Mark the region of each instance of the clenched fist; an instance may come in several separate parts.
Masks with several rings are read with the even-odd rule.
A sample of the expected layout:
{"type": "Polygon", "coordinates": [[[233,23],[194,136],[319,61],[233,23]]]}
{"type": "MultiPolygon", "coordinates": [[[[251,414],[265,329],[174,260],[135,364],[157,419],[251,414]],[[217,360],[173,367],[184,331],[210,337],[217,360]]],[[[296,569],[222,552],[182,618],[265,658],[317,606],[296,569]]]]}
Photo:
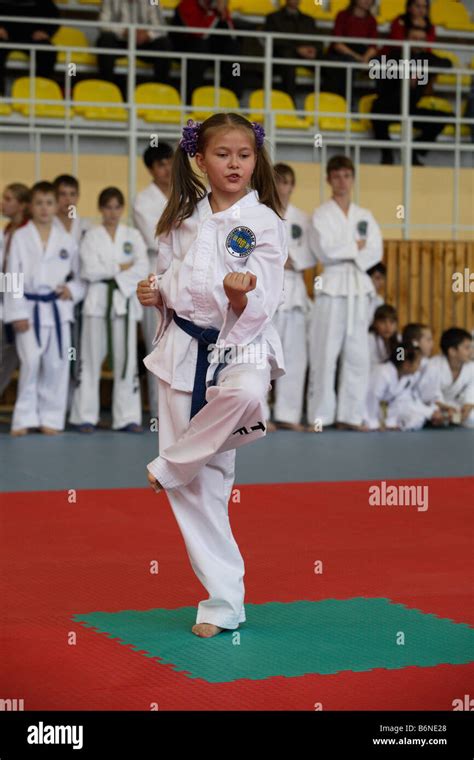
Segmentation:
{"type": "Polygon", "coordinates": [[[247,295],[245,294],[256,288],[257,279],[256,275],[248,271],[244,273],[236,272],[229,273],[224,277],[223,284],[226,295],[234,311],[239,315],[245,308],[247,304],[247,295]]]}
{"type": "Polygon", "coordinates": [[[149,274],[147,280],[139,281],[136,292],[140,303],[144,306],[158,306],[162,305],[162,298],[156,283],[155,275],[149,274]]]}

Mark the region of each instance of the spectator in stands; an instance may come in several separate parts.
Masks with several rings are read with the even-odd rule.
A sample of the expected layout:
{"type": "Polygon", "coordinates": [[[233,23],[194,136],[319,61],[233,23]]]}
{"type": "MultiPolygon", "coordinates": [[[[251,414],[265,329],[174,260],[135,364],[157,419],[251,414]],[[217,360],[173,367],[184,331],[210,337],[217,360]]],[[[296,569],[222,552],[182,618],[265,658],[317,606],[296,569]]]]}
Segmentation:
{"type": "MultiPolygon", "coordinates": [[[[25,17],[25,22],[0,22],[0,42],[13,43],[30,43],[52,46],[51,38],[59,27],[36,21],[35,18],[55,18],[59,17],[59,12],[53,0],[0,0],[0,16],[25,17]]],[[[36,51],[36,76],[49,78],[53,74],[56,58],[56,51],[36,51]]],[[[5,59],[11,50],[5,49],[0,49],[0,95],[5,93],[5,59]]]]}
{"type": "MultiPolygon", "coordinates": [[[[301,0],[286,0],[286,4],[279,10],[268,15],[265,20],[264,31],[276,33],[310,35],[317,34],[315,20],[310,16],[301,12],[299,8],[301,0]]],[[[313,43],[309,40],[305,40],[300,43],[287,39],[275,39],[273,49],[275,57],[284,58],[300,58],[304,60],[313,60],[322,56],[322,46],[321,42],[313,43]]],[[[282,76],[282,89],[292,95],[295,89],[296,68],[292,66],[275,66],[275,73],[282,76]]]]}
{"type": "MultiPolygon", "coordinates": [[[[152,4],[146,0],[103,0],[99,20],[102,29],[97,41],[97,47],[114,48],[122,50],[127,47],[128,29],[124,28],[117,28],[114,24],[119,23],[128,24],[135,23],[143,27],[136,30],[136,46],[138,50],[147,52],[171,50],[171,44],[164,29],[165,23],[160,4],[152,4]]],[[[169,73],[170,59],[160,56],[143,58],[147,62],[153,64],[155,81],[161,83],[169,83],[169,73]]],[[[101,78],[108,81],[114,81],[114,68],[116,56],[109,54],[98,55],[99,74],[101,78]]]]}
{"type": "MultiPolygon", "coordinates": [[[[372,113],[377,114],[401,113],[402,79],[377,78],[376,83],[379,94],[372,107],[372,113]]],[[[418,105],[419,101],[426,93],[430,82],[417,77],[418,72],[413,67],[409,85],[409,113],[412,115],[447,118],[444,111],[424,108],[418,105]]],[[[446,124],[442,122],[421,122],[416,120],[413,127],[420,132],[412,142],[434,142],[446,124]]],[[[426,41],[428,24],[422,21],[414,21],[409,19],[405,27],[408,39],[422,42],[426,41]]],[[[389,140],[389,127],[391,122],[387,120],[374,120],[372,123],[375,139],[382,140],[389,140]]],[[[425,47],[411,47],[411,57],[414,61],[418,58],[429,63],[430,59],[425,47]]],[[[393,151],[389,148],[383,148],[382,153],[382,164],[393,164],[393,151]]],[[[418,149],[412,151],[412,164],[423,166],[419,156],[426,155],[427,151],[418,149]]]]}
{"type": "MultiPolygon", "coordinates": [[[[210,56],[210,61],[205,60],[191,60],[187,67],[187,90],[186,99],[190,104],[192,93],[195,88],[204,84],[204,74],[207,67],[212,60],[212,54],[223,54],[235,56],[235,62],[240,64],[240,45],[237,37],[220,35],[208,35],[203,30],[203,34],[195,33],[184,34],[180,33],[171,34],[174,50],[182,52],[205,54],[210,56]]],[[[219,29],[234,29],[234,24],[228,6],[228,0],[180,0],[171,25],[178,26],[200,27],[204,30],[212,28],[219,29]]],[[[221,73],[221,85],[233,91],[239,98],[242,91],[242,80],[240,68],[234,68],[235,64],[231,62],[222,62],[220,67],[221,73]]]]}
{"type": "MultiPolygon", "coordinates": [[[[350,0],[348,7],[337,14],[333,31],[334,36],[370,38],[377,39],[377,24],[371,10],[375,0],[350,0]]],[[[366,63],[376,55],[376,45],[336,42],[331,44],[325,59],[337,62],[356,62],[366,63]]],[[[333,92],[345,96],[346,88],[346,71],[342,68],[324,68],[324,91],[333,92]]],[[[355,74],[353,69],[353,79],[355,74]]]]}

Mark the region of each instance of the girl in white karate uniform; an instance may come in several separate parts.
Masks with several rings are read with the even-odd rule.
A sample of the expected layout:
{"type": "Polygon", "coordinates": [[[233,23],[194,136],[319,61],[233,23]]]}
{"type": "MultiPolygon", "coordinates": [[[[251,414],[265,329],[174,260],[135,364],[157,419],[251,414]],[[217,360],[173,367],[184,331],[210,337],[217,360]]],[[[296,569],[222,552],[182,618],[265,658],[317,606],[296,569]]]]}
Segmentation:
{"type": "Polygon", "coordinates": [[[427,405],[422,402],[415,391],[415,384],[422,357],[420,349],[409,343],[399,343],[394,348],[388,360],[375,366],[372,371],[370,378],[366,404],[367,408],[364,429],[369,430],[391,429],[407,431],[421,429],[434,415],[436,420],[437,413],[435,404],[427,405]],[[383,417],[382,402],[385,402],[385,421],[383,417]]]}
{"type": "Polygon", "coordinates": [[[112,396],[112,428],[129,432],[141,432],[141,401],[137,365],[137,321],[141,319],[142,310],[135,293],[138,281],[145,276],[148,268],[145,243],[138,230],[119,223],[124,207],[124,197],[119,189],[112,187],[103,190],[99,197],[99,207],[104,221],[87,232],[82,241],[80,252],[82,277],[89,283],[83,309],[83,326],[81,338],[81,357],[78,384],[74,392],[71,409],[70,421],[80,432],[91,433],[99,421],[100,407],[100,376],[103,360],[107,354],[113,369],[114,378],[112,396]]]}
{"type": "Polygon", "coordinates": [[[244,563],[229,524],[228,503],[234,481],[236,448],[266,435],[264,402],[271,380],[284,374],[282,346],[272,319],[283,297],[283,274],[287,253],[285,225],[279,214],[279,202],[272,168],[263,145],[263,128],[236,114],[216,114],[200,125],[189,121],[174,158],[171,197],[158,225],[157,275],[139,284],[138,293],[142,305],[157,307],[161,318],[154,351],[145,360],[145,365],[159,377],[159,456],[148,464],[148,479],[155,490],[165,489],[180,528],[193,569],[210,596],[199,604],[193,633],[206,638],[226,629],[235,629],[246,619],[244,605],[244,563]],[[192,169],[188,156],[195,156],[198,167],[209,178],[210,194],[192,169]]]}
{"type": "Polygon", "coordinates": [[[376,308],[372,322],[369,328],[369,347],[370,367],[372,371],[375,366],[386,361],[391,355],[393,350],[400,341],[400,337],[397,332],[398,317],[396,309],[392,306],[384,303],[376,308]]]}
{"type": "Polygon", "coordinates": [[[77,245],[71,236],[54,224],[56,202],[53,184],[39,181],[31,190],[32,220],[15,232],[11,242],[7,272],[23,277],[23,295],[18,298],[18,293],[8,292],[5,297],[5,322],[12,323],[15,334],[16,346],[21,365],[17,396],[12,421],[12,435],[25,435],[30,428],[40,427],[43,433],[54,434],[64,429],[70,366],[70,325],[73,320],[73,306],[83,298],[86,287],[79,277],[79,258],[77,245]]]}
{"type": "Polygon", "coordinates": [[[307,325],[312,303],[307,293],[304,277],[304,270],[315,266],[316,258],[311,248],[309,234],[310,216],[290,203],[290,198],[295,186],[295,175],[293,169],[287,164],[279,163],[274,166],[276,181],[286,223],[288,243],[288,258],[285,265],[284,282],[284,301],[277,311],[274,322],[281,339],[286,366],[286,373],[275,385],[275,399],[273,414],[277,427],[303,431],[306,427],[301,423],[308,356],[308,346],[307,325]]]}

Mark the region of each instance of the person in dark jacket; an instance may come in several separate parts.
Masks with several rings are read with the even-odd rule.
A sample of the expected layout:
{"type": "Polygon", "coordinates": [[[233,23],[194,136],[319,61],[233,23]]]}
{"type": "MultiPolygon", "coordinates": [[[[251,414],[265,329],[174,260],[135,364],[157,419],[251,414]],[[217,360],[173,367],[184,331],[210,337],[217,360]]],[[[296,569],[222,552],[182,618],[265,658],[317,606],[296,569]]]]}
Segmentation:
{"type": "MultiPolygon", "coordinates": [[[[264,27],[264,32],[269,32],[289,34],[313,35],[317,34],[316,24],[312,17],[301,12],[298,7],[301,0],[286,0],[285,6],[279,10],[267,16],[264,27]]],[[[305,39],[299,43],[292,40],[275,38],[273,53],[275,57],[284,58],[299,58],[303,60],[313,60],[322,56],[322,43],[305,39]]],[[[275,73],[282,76],[282,89],[291,95],[295,89],[296,68],[292,66],[282,66],[275,67],[275,73]]]]}
{"type": "MultiPolygon", "coordinates": [[[[25,22],[0,21],[0,42],[15,43],[30,43],[52,46],[51,38],[59,26],[37,21],[36,18],[59,18],[59,11],[53,0],[0,0],[0,16],[19,17],[25,18],[25,22]]],[[[49,78],[53,74],[56,58],[56,52],[53,48],[51,51],[36,51],[36,76],[49,78]]],[[[0,47],[0,93],[4,94],[5,74],[5,61],[10,50],[0,47]]]]}

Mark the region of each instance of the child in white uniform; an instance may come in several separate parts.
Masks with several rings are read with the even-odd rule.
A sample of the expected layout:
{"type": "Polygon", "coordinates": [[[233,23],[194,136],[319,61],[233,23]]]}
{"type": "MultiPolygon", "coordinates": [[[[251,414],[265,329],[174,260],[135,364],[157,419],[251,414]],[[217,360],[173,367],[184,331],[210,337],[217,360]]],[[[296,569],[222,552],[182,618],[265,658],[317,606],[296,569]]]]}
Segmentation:
{"type": "Polygon", "coordinates": [[[277,427],[302,431],[306,427],[301,424],[308,357],[307,322],[312,303],[307,293],[304,277],[304,270],[315,266],[316,260],[310,246],[309,233],[310,217],[290,203],[290,198],[295,186],[295,175],[293,169],[287,164],[279,163],[274,166],[277,186],[286,224],[288,243],[288,258],[285,265],[284,282],[284,301],[277,311],[274,321],[282,342],[286,368],[286,373],[275,385],[275,400],[273,414],[277,427]]]}
{"type": "Polygon", "coordinates": [[[470,359],[472,338],[469,332],[461,328],[453,327],[442,333],[440,344],[442,354],[431,358],[419,384],[419,391],[421,399],[428,404],[435,403],[442,411],[444,424],[458,424],[468,427],[474,427],[474,362],[470,359]]]}
{"type": "MultiPolygon", "coordinates": [[[[143,160],[153,180],[146,188],[137,195],[133,207],[133,218],[135,223],[146,243],[149,263],[149,272],[156,271],[157,243],[155,237],[156,225],[167,202],[170,190],[171,172],[173,153],[171,146],[161,141],[157,147],[149,147],[144,151],[143,160]]],[[[143,335],[147,352],[151,352],[153,348],[153,341],[157,328],[157,315],[155,309],[143,309],[142,324],[143,335]]],[[[156,417],[158,408],[158,383],[156,377],[150,372],[147,373],[150,417],[156,417]]]]}
{"type": "Polygon", "coordinates": [[[54,186],[48,182],[40,182],[33,186],[31,193],[32,220],[15,232],[11,244],[7,272],[23,275],[24,297],[18,298],[7,292],[5,299],[5,321],[12,323],[15,332],[16,346],[21,365],[17,397],[12,420],[12,435],[25,435],[29,428],[40,427],[43,433],[54,434],[64,429],[69,378],[70,323],[73,319],[73,305],[83,298],[86,287],[79,277],[79,259],[77,245],[71,236],[54,224],[56,205],[54,186]]]}
{"type": "Polygon", "coordinates": [[[285,373],[281,343],[272,319],[283,297],[283,274],[287,253],[285,222],[278,216],[279,202],[272,168],[263,145],[263,128],[236,114],[216,114],[201,124],[188,123],[173,161],[173,192],[156,230],[159,236],[157,277],[139,283],[138,294],[142,305],[156,306],[163,315],[154,352],[145,359],[146,366],[159,377],[159,456],[148,464],[148,479],[155,490],[165,489],[183,536],[193,569],[210,596],[199,603],[194,634],[204,637],[214,636],[224,629],[235,629],[246,619],[244,605],[244,563],[229,524],[228,503],[235,475],[235,449],[266,435],[264,400],[271,380],[285,373]],[[187,156],[195,155],[199,169],[209,177],[210,194],[193,171],[187,156]]]}
{"type": "Polygon", "coordinates": [[[409,343],[401,343],[395,346],[388,360],[375,366],[372,370],[367,397],[366,430],[392,429],[408,431],[421,429],[436,413],[436,405],[426,405],[417,397],[414,388],[422,357],[420,349],[409,343]],[[386,403],[386,417],[383,421],[382,402],[386,403]]]}
{"type": "Polygon", "coordinates": [[[373,320],[369,328],[369,346],[370,368],[372,371],[376,365],[385,362],[390,356],[393,350],[401,340],[397,332],[398,318],[397,312],[395,308],[389,304],[384,303],[376,308],[374,313],[373,320]]]}
{"type": "MultiPolygon", "coordinates": [[[[21,183],[11,183],[5,187],[2,197],[2,215],[10,220],[0,235],[0,270],[3,274],[7,271],[9,251],[13,234],[18,229],[26,224],[29,219],[31,196],[29,188],[21,183]]],[[[14,372],[18,366],[18,359],[13,332],[11,326],[6,327],[4,323],[4,312],[3,291],[0,295],[0,397],[11,381],[14,372]]]]}
{"type": "Polygon", "coordinates": [[[124,207],[124,196],[118,188],[110,187],[101,192],[98,205],[104,221],[87,232],[82,241],[80,252],[82,277],[89,283],[83,309],[83,327],[81,339],[81,363],[79,375],[79,383],[74,392],[70,417],[70,421],[80,432],[91,433],[99,421],[100,403],[99,393],[101,367],[106,354],[113,367],[114,378],[112,397],[112,428],[129,432],[141,432],[141,397],[138,378],[137,361],[137,321],[141,319],[142,310],[135,293],[138,281],[145,276],[148,268],[145,243],[138,230],[119,223],[124,207]]]}
{"type": "Polygon", "coordinates": [[[369,313],[369,325],[372,324],[373,319],[376,309],[385,303],[385,296],[384,298],[386,279],[386,267],[381,261],[367,270],[367,274],[370,276],[374,286],[374,292],[371,298],[369,313]]]}
{"type": "Polygon", "coordinates": [[[89,219],[79,216],[77,212],[77,206],[79,199],[79,183],[77,179],[71,175],[64,174],[56,177],[53,183],[55,190],[57,202],[57,214],[55,218],[55,222],[63,227],[74,239],[79,246],[83,237],[87,231],[92,226],[89,219]]]}
{"type": "Polygon", "coordinates": [[[369,373],[369,358],[367,329],[370,300],[375,288],[366,270],[382,259],[382,239],[380,229],[372,213],[350,202],[355,170],[352,162],[347,156],[333,156],[327,164],[327,180],[332,190],[332,198],[314,211],[311,229],[318,258],[324,266],[321,289],[317,294],[314,302],[309,333],[309,354],[308,421],[311,426],[317,421],[325,427],[337,423],[339,427],[358,429],[363,420],[369,373]],[[339,367],[337,399],[335,388],[336,367],[339,358],[339,367]]]}

